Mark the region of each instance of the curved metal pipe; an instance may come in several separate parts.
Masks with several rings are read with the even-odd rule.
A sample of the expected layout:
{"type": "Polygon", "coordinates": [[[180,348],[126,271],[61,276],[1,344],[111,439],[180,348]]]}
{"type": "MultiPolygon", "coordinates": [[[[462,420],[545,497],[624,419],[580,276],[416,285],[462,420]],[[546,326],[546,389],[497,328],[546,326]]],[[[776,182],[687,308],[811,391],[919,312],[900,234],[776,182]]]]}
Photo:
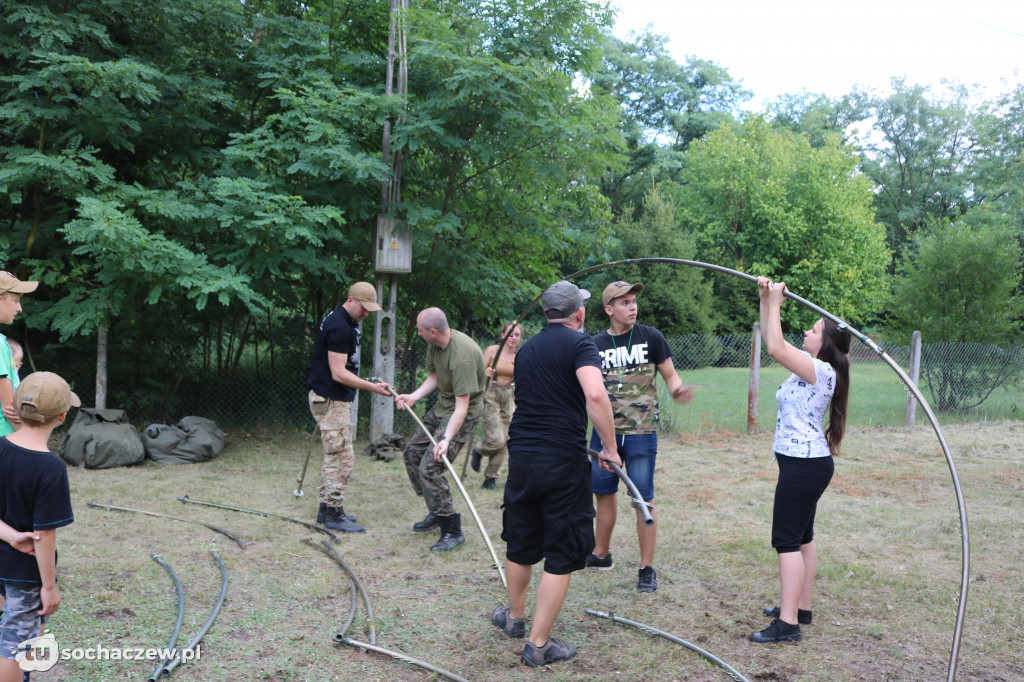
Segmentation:
{"type": "Polygon", "coordinates": [[[328,536],[336,543],[341,543],[340,539],[334,534],[325,528],[311,523],[267,512],[233,507],[210,502],[191,499],[187,494],[176,498],[179,502],[208,506],[221,509],[279,519],[291,522],[300,525],[328,536]]]}
{"type": "Polygon", "coordinates": [[[182,651],[191,651],[200,641],[210,628],[215,620],[220,611],[226,596],[228,581],[226,568],[222,560],[214,549],[209,550],[220,570],[222,583],[218,599],[211,614],[200,630],[195,636],[183,649],[177,651],[174,656],[163,668],[159,673],[169,675],[178,665],[182,663],[182,651]]]}
{"type": "MultiPolygon", "coordinates": [[[[168,653],[173,651],[179,636],[183,621],[185,601],[182,584],[173,569],[159,555],[151,554],[150,557],[164,568],[169,574],[176,589],[178,601],[178,607],[177,618],[166,650],[168,653]]],[[[149,678],[150,682],[156,682],[159,678],[162,671],[167,661],[166,656],[162,656],[157,667],[149,678]]]]}
{"type": "MultiPolygon", "coordinates": [[[[961,580],[957,611],[947,673],[947,682],[955,680],[968,595],[970,560],[970,548],[967,510],[954,460],[937,419],[918,387],[890,356],[879,348],[876,343],[841,319],[818,306],[787,290],[785,296],[846,329],[861,342],[877,354],[897,375],[901,381],[914,396],[925,413],[937,437],[950,473],[957,502],[962,540],[961,580]]],[[[571,274],[562,279],[571,280],[595,272],[618,266],[634,264],[667,263],[710,270],[756,283],[757,277],[718,265],[684,259],[651,257],[619,260],[589,267],[571,274]]],[[[517,326],[541,299],[539,294],[527,307],[513,323],[517,326]]]]}
{"type": "Polygon", "coordinates": [[[410,663],[446,678],[455,682],[469,682],[468,680],[455,674],[425,662],[402,653],[383,648],[378,646],[357,641],[346,637],[339,640],[343,644],[368,650],[387,655],[393,658],[410,663]]]}
{"type": "MultiPolygon", "coordinates": [[[[456,483],[468,506],[493,559],[503,585],[507,589],[507,582],[503,565],[498,559],[496,552],[473,503],[460,478],[447,457],[443,455],[442,460],[456,483]]],[[[434,446],[437,447],[437,442],[429,430],[425,426],[414,410],[410,407],[406,409],[434,446]]],[[[389,390],[396,399],[398,395],[393,387],[388,386],[389,390]]],[[[378,379],[371,377],[370,381],[379,381],[378,379]]]]}
{"type": "MultiPolygon", "coordinates": [[[[320,545],[315,545],[310,538],[302,538],[301,542],[319,550],[334,560],[348,576],[350,580],[361,596],[367,613],[367,619],[371,644],[375,642],[375,623],[372,608],[366,591],[358,577],[334,548],[323,539],[320,545]]],[[[347,625],[351,623],[351,617],[347,624],[334,637],[334,641],[338,641],[347,629],[347,625]]],[[[349,615],[354,617],[354,603],[349,615]]]]}
{"type": "Polygon", "coordinates": [[[217,526],[193,519],[186,518],[164,513],[113,505],[106,505],[93,501],[89,501],[86,506],[104,509],[131,512],[157,517],[165,518],[192,523],[198,524],[225,536],[237,543],[240,548],[245,548],[246,544],[240,536],[217,526]]]}
{"type": "Polygon", "coordinates": [[[586,608],[586,613],[597,617],[609,619],[615,622],[633,626],[648,634],[656,635],[683,646],[699,654],[708,660],[722,667],[731,677],[739,682],[750,682],[744,676],[720,659],[691,643],[660,630],[644,624],[615,616],[614,613],[610,614],[586,608]]]}
{"type": "MultiPolygon", "coordinates": [[[[613,463],[609,463],[612,470],[626,486],[632,501],[632,506],[640,511],[644,521],[645,525],[653,525],[654,521],[649,509],[654,506],[644,500],[635,485],[623,470],[617,465],[613,463]]],[[[588,448],[587,453],[596,460],[600,453],[592,449],[588,448]]]]}

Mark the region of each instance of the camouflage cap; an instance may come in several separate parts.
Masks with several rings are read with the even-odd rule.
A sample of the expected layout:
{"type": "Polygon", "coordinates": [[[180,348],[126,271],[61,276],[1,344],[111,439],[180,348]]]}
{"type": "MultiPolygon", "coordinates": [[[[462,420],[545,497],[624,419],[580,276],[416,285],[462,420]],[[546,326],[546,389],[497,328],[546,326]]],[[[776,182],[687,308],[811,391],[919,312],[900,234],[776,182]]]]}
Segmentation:
{"type": "Polygon", "coordinates": [[[602,296],[602,304],[606,306],[614,299],[630,293],[637,293],[643,290],[644,286],[639,283],[631,284],[625,281],[619,280],[608,285],[604,290],[602,296]]]}

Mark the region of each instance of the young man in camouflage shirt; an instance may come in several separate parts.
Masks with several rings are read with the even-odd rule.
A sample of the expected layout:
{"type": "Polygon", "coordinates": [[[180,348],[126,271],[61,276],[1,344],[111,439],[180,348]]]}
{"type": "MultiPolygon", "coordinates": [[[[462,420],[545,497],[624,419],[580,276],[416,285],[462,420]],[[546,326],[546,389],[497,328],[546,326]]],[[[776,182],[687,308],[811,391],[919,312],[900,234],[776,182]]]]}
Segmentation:
{"type": "MultiPolygon", "coordinates": [[[[662,333],[653,327],[636,324],[637,310],[636,294],[644,289],[642,284],[617,281],[605,287],[602,298],[610,329],[593,337],[601,356],[601,369],[614,412],[616,444],[628,475],[646,502],[652,502],[654,495],[653,477],[657,452],[658,399],[656,381],[660,373],[672,398],[681,404],[689,403],[693,397],[693,387],[683,385],[674,368],[669,347],[662,333]]],[[[614,566],[609,544],[616,519],[618,479],[614,474],[600,469],[595,465],[592,471],[593,490],[596,498],[597,514],[594,550],[586,561],[589,567],[607,570],[614,566]]],[[[657,515],[653,506],[650,510],[655,522],[649,526],[645,525],[640,511],[636,510],[636,524],[641,557],[637,589],[641,592],[654,592],[657,588],[656,573],[652,566],[656,543],[657,515]]],[[[590,448],[600,451],[603,444],[595,431],[590,448]]]]}

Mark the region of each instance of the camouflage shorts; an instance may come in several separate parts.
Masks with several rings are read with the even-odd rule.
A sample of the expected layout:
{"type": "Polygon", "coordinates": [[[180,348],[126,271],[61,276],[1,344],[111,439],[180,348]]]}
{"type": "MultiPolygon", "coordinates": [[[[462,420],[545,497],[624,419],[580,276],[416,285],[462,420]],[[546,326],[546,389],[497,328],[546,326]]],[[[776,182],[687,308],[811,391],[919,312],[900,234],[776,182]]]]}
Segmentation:
{"type": "Polygon", "coordinates": [[[0,656],[10,660],[16,660],[19,644],[40,635],[42,626],[47,620],[48,616],[40,616],[38,612],[42,606],[40,594],[41,586],[20,586],[9,583],[0,583],[0,593],[5,599],[2,618],[0,618],[0,656]]]}

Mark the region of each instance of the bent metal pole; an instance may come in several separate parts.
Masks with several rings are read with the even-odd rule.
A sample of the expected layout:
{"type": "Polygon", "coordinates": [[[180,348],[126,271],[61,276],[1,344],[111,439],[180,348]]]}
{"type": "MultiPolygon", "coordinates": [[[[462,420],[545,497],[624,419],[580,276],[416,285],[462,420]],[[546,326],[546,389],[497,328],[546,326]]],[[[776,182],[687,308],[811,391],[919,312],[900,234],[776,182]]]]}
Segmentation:
{"type": "Polygon", "coordinates": [[[168,644],[166,650],[166,654],[162,656],[157,667],[149,678],[150,682],[158,680],[166,664],[168,663],[171,651],[174,651],[179,637],[183,621],[185,601],[182,584],[172,567],[158,555],[152,553],[150,557],[167,571],[171,578],[177,593],[177,618],[168,644]]]}
{"type": "Polygon", "coordinates": [[[717,657],[689,642],[665,632],[641,623],[619,617],[614,614],[590,609],[586,609],[586,613],[597,617],[609,619],[614,623],[620,623],[630,625],[648,634],[656,635],[683,646],[699,654],[708,660],[722,667],[731,677],[739,682],[750,682],[746,678],[733,668],[717,657]]]}
{"type": "MultiPolygon", "coordinates": [[[[955,680],[968,596],[970,561],[970,546],[967,510],[955,463],[937,418],[917,386],[896,362],[873,341],[838,317],[787,290],[784,295],[844,328],[875,353],[895,372],[908,391],[912,393],[925,413],[936,435],[950,473],[960,519],[961,543],[961,580],[952,643],[948,661],[947,682],[955,680]]],[[[619,266],[664,263],[710,270],[756,283],[757,277],[722,266],[696,261],[673,258],[649,257],[619,260],[591,266],[562,278],[569,281],[588,274],[619,266]]],[[[512,329],[520,323],[542,298],[539,293],[514,322],[512,329]]],[[[507,336],[502,339],[498,350],[499,354],[507,336]]]]}
{"type": "MultiPolygon", "coordinates": [[[[625,472],[617,465],[613,463],[608,463],[612,470],[622,481],[626,487],[632,500],[631,505],[641,512],[645,525],[653,525],[654,521],[650,509],[653,505],[643,499],[635,485],[625,472]]],[[[596,461],[599,455],[597,451],[588,448],[587,453],[596,461]]]]}
{"type": "MultiPolygon", "coordinates": [[[[442,460],[456,483],[468,506],[493,559],[503,585],[507,589],[507,582],[503,565],[498,559],[496,552],[473,503],[454,468],[446,456],[442,456],[442,460]]],[[[437,442],[432,434],[424,425],[411,406],[407,406],[406,410],[426,435],[433,446],[437,448],[437,442]]],[[[394,388],[389,385],[388,389],[396,399],[398,395],[394,388]]],[[[380,379],[372,377],[368,380],[375,383],[380,379]]]]}

